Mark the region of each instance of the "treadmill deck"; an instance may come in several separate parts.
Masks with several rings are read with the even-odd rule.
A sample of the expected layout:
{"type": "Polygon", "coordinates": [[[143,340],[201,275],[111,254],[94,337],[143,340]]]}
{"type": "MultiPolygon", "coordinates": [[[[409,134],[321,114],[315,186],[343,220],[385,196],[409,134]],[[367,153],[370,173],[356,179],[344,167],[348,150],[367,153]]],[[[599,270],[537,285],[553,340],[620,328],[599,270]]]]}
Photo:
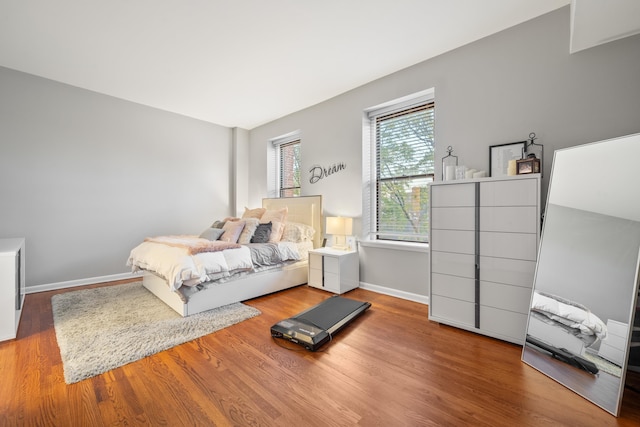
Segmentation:
{"type": "Polygon", "coordinates": [[[372,305],[368,302],[362,302],[335,295],[320,303],[290,318],[282,320],[271,327],[271,335],[276,338],[282,338],[302,346],[308,350],[315,351],[327,342],[331,340],[334,334],[338,332],[352,321],[363,313],[372,305]]]}

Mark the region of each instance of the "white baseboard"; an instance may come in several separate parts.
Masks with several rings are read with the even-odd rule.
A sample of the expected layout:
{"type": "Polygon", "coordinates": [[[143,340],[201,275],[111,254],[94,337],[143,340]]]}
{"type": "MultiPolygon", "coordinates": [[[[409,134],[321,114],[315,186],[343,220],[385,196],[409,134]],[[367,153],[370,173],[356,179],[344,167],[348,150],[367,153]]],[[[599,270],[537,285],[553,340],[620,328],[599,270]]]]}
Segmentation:
{"type": "Polygon", "coordinates": [[[27,286],[24,293],[29,294],[62,289],[75,287],[99,283],[109,282],[134,278],[141,277],[140,275],[132,273],[121,273],[112,275],[81,279],[76,280],[31,286],[27,286]]]}
{"type": "MultiPolygon", "coordinates": [[[[82,286],[99,283],[103,283],[134,278],[142,278],[141,275],[133,273],[121,273],[112,275],[81,279],[76,280],[31,286],[26,287],[25,292],[27,294],[63,289],[82,286]]],[[[429,304],[429,300],[428,296],[421,295],[376,285],[360,282],[360,288],[374,292],[399,298],[424,304],[429,304]]]]}
{"type": "Polygon", "coordinates": [[[429,305],[429,297],[427,296],[417,294],[399,290],[380,286],[366,283],[360,281],[360,288],[378,293],[387,295],[403,299],[429,305]]]}

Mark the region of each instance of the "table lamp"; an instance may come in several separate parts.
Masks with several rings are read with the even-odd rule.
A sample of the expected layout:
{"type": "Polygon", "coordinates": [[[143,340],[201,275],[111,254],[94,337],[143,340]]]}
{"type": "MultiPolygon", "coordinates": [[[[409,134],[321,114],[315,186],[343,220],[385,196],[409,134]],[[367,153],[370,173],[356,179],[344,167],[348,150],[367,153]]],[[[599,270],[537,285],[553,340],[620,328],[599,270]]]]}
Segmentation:
{"type": "Polygon", "coordinates": [[[347,250],[348,248],[346,241],[346,236],[352,235],[352,218],[344,217],[326,217],[326,233],[332,235],[333,235],[333,242],[332,249],[347,250]]]}

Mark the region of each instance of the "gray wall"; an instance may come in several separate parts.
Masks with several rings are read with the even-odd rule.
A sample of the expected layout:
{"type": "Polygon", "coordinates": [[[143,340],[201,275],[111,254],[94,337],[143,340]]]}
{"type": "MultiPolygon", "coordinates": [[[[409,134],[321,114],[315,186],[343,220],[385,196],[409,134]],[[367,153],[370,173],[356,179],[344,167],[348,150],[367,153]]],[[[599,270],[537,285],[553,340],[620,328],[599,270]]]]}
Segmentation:
{"type": "MultiPolygon", "coordinates": [[[[340,161],[345,162],[348,168],[313,185],[303,178],[302,194],[323,194],[325,213],[362,217],[362,140],[363,109],[429,88],[435,87],[437,160],[444,156],[447,145],[452,145],[462,164],[479,169],[489,169],[489,145],[525,140],[534,131],[545,148],[545,171],[550,171],[553,150],[613,137],[640,132],[640,35],[609,43],[569,55],[569,6],[558,10],[370,83],[327,101],[251,130],[249,201],[255,205],[267,190],[268,139],[295,130],[301,130],[303,175],[312,164],[328,165],[340,161]]],[[[428,295],[427,255],[391,249],[363,247],[361,251],[361,282],[424,296],[428,295]]],[[[548,184],[548,173],[543,178],[544,195],[548,184]]],[[[597,173],[597,165],[585,165],[597,173]]]]}
{"type": "Polygon", "coordinates": [[[127,273],[129,269],[125,264],[130,250],[146,236],[164,234],[199,233],[214,220],[230,214],[232,139],[230,129],[62,84],[0,67],[0,237],[26,237],[26,286],[45,285],[127,273]]]}

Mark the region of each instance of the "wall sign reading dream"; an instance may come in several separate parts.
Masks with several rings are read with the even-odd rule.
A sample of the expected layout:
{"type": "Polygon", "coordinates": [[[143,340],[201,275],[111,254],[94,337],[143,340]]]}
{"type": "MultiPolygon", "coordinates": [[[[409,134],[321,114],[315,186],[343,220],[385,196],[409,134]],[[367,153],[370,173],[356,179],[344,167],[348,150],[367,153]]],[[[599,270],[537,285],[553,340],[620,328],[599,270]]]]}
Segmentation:
{"type": "Polygon", "coordinates": [[[346,163],[340,162],[332,165],[326,168],[321,166],[317,165],[312,166],[309,171],[310,175],[309,182],[312,184],[316,183],[322,179],[346,169],[346,163]]]}

